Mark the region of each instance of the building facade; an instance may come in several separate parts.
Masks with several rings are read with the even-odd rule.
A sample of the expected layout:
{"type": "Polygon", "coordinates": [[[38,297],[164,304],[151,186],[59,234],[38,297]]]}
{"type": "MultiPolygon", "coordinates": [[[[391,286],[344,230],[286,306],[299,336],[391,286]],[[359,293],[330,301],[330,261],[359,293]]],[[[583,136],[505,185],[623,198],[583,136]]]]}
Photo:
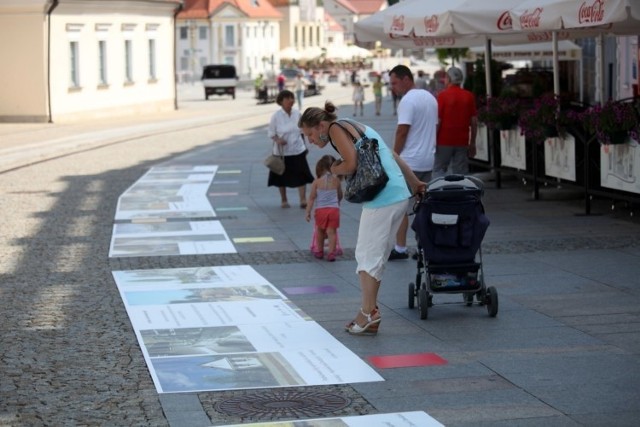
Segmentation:
{"type": "Polygon", "coordinates": [[[355,43],[355,34],[354,25],[359,20],[367,17],[387,8],[388,4],[387,0],[323,0],[324,8],[344,30],[344,41],[349,44],[355,43]]]}
{"type": "Polygon", "coordinates": [[[113,1],[67,0],[7,0],[0,3],[0,53],[5,60],[0,70],[0,76],[5,84],[0,89],[0,122],[61,122],[145,112],[168,111],[175,108],[176,96],[174,72],[174,17],[181,4],[180,0],[143,0],[113,1]]]}
{"type": "Polygon", "coordinates": [[[191,82],[200,79],[203,66],[209,64],[226,64],[235,65],[240,76],[251,77],[277,68],[280,37],[280,23],[282,16],[267,0],[186,0],[183,9],[177,16],[176,45],[177,49],[176,62],[179,82],[191,82]]]}

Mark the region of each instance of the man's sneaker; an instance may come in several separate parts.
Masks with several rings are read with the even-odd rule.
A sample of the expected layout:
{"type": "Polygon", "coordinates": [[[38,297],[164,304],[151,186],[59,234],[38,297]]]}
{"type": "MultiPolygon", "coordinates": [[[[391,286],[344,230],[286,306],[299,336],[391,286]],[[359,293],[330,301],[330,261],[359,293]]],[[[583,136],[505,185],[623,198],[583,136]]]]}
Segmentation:
{"type": "Polygon", "coordinates": [[[408,259],[409,256],[407,252],[399,252],[394,249],[393,248],[389,256],[388,260],[395,260],[404,259],[408,259]]]}

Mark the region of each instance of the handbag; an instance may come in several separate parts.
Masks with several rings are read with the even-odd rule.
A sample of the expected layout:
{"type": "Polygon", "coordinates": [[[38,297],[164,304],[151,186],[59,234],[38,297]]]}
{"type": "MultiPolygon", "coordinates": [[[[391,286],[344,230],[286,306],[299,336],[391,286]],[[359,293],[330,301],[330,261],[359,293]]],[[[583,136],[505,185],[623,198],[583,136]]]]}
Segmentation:
{"type": "Polygon", "coordinates": [[[285,171],[285,164],[283,152],[282,147],[278,144],[278,155],[272,154],[266,157],[263,163],[270,171],[277,175],[283,175],[285,171]]]}
{"type": "Polygon", "coordinates": [[[356,171],[351,175],[345,177],[345,184],[344,199],[352,203],[360,203],[373,200],[385,186],[389,179],[382,165],[379,153],[379,143],[377,139],[372,139],[366,136],[359,128],[349,121],[344,120],[349,123],[356,129],[360,136],[360,142],[338,121],[334,122],[352,137],[356,150],[358,165],[356,171]]]}

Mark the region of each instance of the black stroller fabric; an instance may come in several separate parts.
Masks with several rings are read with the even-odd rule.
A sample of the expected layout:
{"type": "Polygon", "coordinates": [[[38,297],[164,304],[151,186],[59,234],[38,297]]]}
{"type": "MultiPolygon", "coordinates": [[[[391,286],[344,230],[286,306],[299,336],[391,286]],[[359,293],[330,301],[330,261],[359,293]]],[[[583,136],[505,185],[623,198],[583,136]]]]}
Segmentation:
{"type": "Polygon", "coordinates": [[[436,196],[427,194],[425,199],[418,206],[411,228],[416,232],[419,244],[422,249],[425,260],[430,263],[447,264],[472,263],[480,247],[486,231],[489,225],[489,220],[485,215],[483,206],[478,196],[469,191],[468,195],[463,194],[456,198],[448,197],[440,198],[436,196]]]}

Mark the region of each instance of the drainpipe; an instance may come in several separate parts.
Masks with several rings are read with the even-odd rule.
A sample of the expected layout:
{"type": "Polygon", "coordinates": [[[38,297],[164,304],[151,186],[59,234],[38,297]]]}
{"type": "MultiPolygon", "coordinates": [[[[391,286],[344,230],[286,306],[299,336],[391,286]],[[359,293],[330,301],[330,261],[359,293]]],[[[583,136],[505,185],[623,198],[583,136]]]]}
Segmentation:
{"type": "Polygon", "coordinates": [[[174,80],[174,110],[178,110],[178,106],[177,69],[177,45],[176,41],[177,29],[177,16],[182,10],[184,6],[184,1],[182,0],[178,4],[173,17],[174,22],[173,45],[173,58],[174,80]]]}
{"type": "Polygon", "coordinates": [[[51,3],[46,13],[47,19],[47,85],[48,107],[48,122],[53,124],[52,115],[51,87],[51,16],[54,10],[59,4],[59,0],[51,0],[51,3]]]}

